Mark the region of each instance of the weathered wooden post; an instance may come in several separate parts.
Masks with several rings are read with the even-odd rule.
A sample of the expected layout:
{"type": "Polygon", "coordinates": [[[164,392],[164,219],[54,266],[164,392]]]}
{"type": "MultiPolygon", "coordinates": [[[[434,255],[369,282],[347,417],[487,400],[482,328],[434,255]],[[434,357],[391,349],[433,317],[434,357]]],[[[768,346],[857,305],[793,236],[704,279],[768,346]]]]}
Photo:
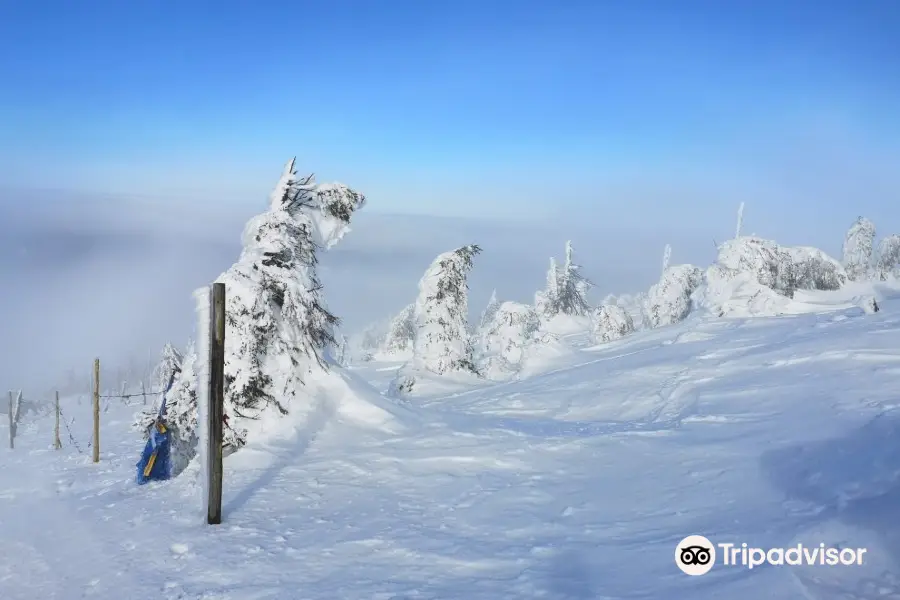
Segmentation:
{"type": "Polygon", "coordinates": [[[58,450],[62,447],[60,436],[60,412],[59,393],[57,390],[55,393],[55,417],[54,440],[54,448],[58,450]]]}
{"type": "Polygon", "coordinates": [[[208,524],[221,524],[223,468],[224,377],[225,307],[225,283],[213,283],[210,298],[209,366],[208,396],[209,400],[208,419],[208,524]]]}
{"type": "Polygon", "coordinates": [[[93,462],[98,463],[100,459],[100,361],[98,357],[94,360],[93,377],[93,462]]]}

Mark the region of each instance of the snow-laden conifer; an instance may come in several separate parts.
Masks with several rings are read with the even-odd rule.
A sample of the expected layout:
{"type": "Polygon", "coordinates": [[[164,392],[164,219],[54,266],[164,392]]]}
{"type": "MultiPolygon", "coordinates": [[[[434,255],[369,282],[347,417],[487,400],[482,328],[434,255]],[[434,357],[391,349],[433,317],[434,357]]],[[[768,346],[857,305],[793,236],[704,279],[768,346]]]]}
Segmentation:
{"type": "Polygon", "coordinates": [[[635,328],[633,320],[626,310],[620,306],[613,304],[603,304],[595,310],[592,316],[593,332],[593,336],[596,342],[603,343],[622,338],[631,333],[634,332],[635,328]]]}
{"type": "Polygon", "coordinates": [[[874,223],[868,219],[860,216],[849,229],[846,234],[842,249],[843,253],[843,265],[849,279],[855,281],[867,280],[869,273],[873,260],[873,253],[876,230],[874,223]]]}
{"type": "Polygon", "coordinates": [[[413,303],[408,305],[397,315],[392,319],[381,349],[383,354],[394,357],[402,356],[412,352],[416,335],[415,308],[415,304],[413,303]]]}
{"type": "Polygon", "coordinates": [[[653,328],[673,324],[681,321],[687,317],[691,308],[691,295],[700,284],[702,280],[702,271],[696,266],[684,264],[671,266],[663,273],[658,283],[651,287],[644,301],[643,320],[646,327],[653,328]]]}
{"type": "Polygon", "coordinates": [[[547,280],[545,289],[538,292],[535,297],[535,305],[539,313],[546,318],[551,318],[561,314],[576,316],[583,316],[589,314],[590,308],[587,295],[593,284],[580,273],[581,266],[575,263],[573,259],[573,250],[571,242],[567,240],[565,248],[565,262],[562,268],[558,267],[555,258],[550,258],[550,267],[547,274],[547,280]]]}
{"type": "Polygon", "coordinates": [[[486,306],[481,315],[479,321],[478,330],[483,331],[492,321],[500,305],[496,293],[496,289],[494,289],[486,306]]]}
{"type": "MultiPolygon", "coordinates": [[[[316,268],[318,252],[338,242],[346,232],[352,215],[365,204],[365,197],[341,184],[317,184],[312,176],[298,177],[290,160],[270,197],[268,209],[247,222],[242,237],[243,249],[238,261],[216,280],[226,285],[225,382],[225,446],[232,450],[246,444],[249,429],[263,426],[269,418],[287,414],[296,406],[305,404],[303,396],[307,378],[329,370],[329,352],[335,346],[334,327],[339,320],[326,309],[316,268]]],[[[196,377],[188,378],[189,369],[183,366],[167,405],[168,418],[179,432],[183,442],[190,443],[193,432],[189,425],[196,422],[196,377]]]]}
{"type": "Polygon", "coordinates": [[[900,277],[900,244],[900,235],[895,234],[886,237],[881,240],[878,246],[875,259],[874,270],[875,279],[885,281],[891,278],[895,278],[900,277]]]}
{"type": "Polygon", "coordinates": [[[534,344],[539,343],[538,335],[541,323],[539,315],[534,307],[517,302],[507,301],[498,305],[491,319],[485,324],[482,334],[481,359],[482,369],[487,376],[493,378],[504,378],[521,370],[526,360],[528,351],[534,344]]]}
{"type": "Polygon", "coordinates": [[[474,348],[468,328],[468,291],[467,276],[473,266],[473,257],[482,251],[478,245],[468,245],[438,256],[429,267],[418,284],[419,293],[415,305],[416,333],[414,347],[414,366],[438,374],[450,371],[461,371],[479,373],[474,361],[474,348]]]}

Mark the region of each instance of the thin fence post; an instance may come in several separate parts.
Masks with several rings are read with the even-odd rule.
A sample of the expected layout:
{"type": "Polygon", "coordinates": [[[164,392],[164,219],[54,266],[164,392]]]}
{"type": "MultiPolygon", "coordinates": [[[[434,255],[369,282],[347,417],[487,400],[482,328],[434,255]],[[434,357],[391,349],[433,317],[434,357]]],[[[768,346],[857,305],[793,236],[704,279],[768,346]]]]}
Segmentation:
{"type": "Polygon", "coordinates": [[[8,416],[9,426],[9,445],[10,449],[14,449],[15,426],[14,422],[13,401],[13,392],[9,390],[9,406],[8,408],[9,412],[8,416]]]}
{"type": "Polygon", "coordinates": [[[120,395],[120,399],[123,403],[127,404],[126,400],[127,400],[126,394],[127,390],[127,381],[123,381],[121,390],[120,395]]]}
{"type": "Polygon", "coordinates": [[[147,401],[147,399],[145,385],[143,380],[141,380],[141,390],[143,402],[143,405],[146,405],[147,401]]]}
{"type": "Polygon", "coordinates": [[[209,400],[208,421],[208,524],[221,524],[223,469],[224,378],[225,308],[225,283],[213,283],[210,295],[209,366],[208,396],[209,400]]]}
{"type": "Polygon", "coordinates": [[[54,448],[58,450],[62,447],[60,436],[60,410],[59,393],[57,390],[55,393],[55,417],[54,440],[54,448]]]}
{"type": "Polygon", "coordinates": [[[93,377],[93,462],[98,463],[100,459],[100,361],[98,357],[94,360],[93,377]]]}

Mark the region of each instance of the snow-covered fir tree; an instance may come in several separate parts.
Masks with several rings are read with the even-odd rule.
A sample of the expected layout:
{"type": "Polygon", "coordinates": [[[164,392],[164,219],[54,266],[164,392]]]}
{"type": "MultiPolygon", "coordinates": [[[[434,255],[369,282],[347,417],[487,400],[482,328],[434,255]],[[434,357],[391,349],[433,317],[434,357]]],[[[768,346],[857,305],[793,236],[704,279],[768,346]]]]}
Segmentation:
{"type": "Polygon", "coordinates": [[[700,284],[702,280],[702,271],[696,266],[684,264],[671,266],[662,274],[659,282],[651,287],[644,301],[643,322],[646,327],[653,328],[673,324],[681,321],[687,317],[691,308],[691,295],[700,284]]]}
{"type": "Polygon", "coordinates": [[[478,245],[469,245],[438,255],[419,282],[419,293],[415,305],[415,320],[417,329],[414,346],[414,366],[439,374],[451,371],[479,372],[474,360],[474,349],[467,322],[468,308],[468,291],[467,276],[473,266],[473,257],[482,251],[478,245]]]}
{"type": "Polygon", "coordinates": [[[548,319],[560,314],[579,316],[588,315],[591,309],[586,296],[593,284],[580,273],[580,266],[573,261],[573,250],[571,242],[567,240],[565,248],[566,259],[562,269],[558,267],[555,259],[551,257],[550,268],[547,275],[546,288],[536,294],[535,305],[538,311],[548,319]]]}
{"type": "Polygon", "coordinates": [[[346,366],[350,364],[351,357],[349,347],[349,341],[346,335],[340,334],[336,347],[335,360],[336,363],[342,366],[346,366]]]}
{"type": "Polygon", "coordinates": [[[900,242],[900,235],[895,234],[886,237],[881,240],[878,246],[874,266],[874,275],[877,280],[885,281],[891,278],[895,278],[900,277],[900,242]]]}
{"type": "Polygon", "coordinates": [[[670,263],[671,255],[671,246],[668,244],[666,244],[663,255],[662,268],[662,272],[665,272],[668,268],[670,263]]]}
{"type": "Polygon", "coordinates": [[[626,310],[620,306],[613,304],[603,304],[595,310],[592,316],[593,331],[592,331],[594,339],[599,343],[604,343],[622,338],[635,331],[635,328],[633,320],[626,310]]]}
{"type": "Polygon", "coordinates": [[[481,361],[482,370],[487,376],[503,378],[518,371],[523,367],[529,347],[537,342],[537,335],[540,329],[540,317],[534,307],[516,302],[508,301],[497,305],[491,318],[485,323],[482,333],[481,361]]]}
{"type": "Polygon", "coordinates": [[[496,293],[496,289],[494,289],[486,306],[480,317],[478,330],[484,330],[492,321],[500,305],[496,293]]]}
{"type": "Polygon", "coordinates": [[[415,302],[407,306],[396,316],[392,319],[382,346],[383,353],[390,355],[401,355],[412,351],[414,345],[416,334],[415,309],[415,302]]]}
{"type": "Polygon", "coordinates": [[[162,350],[161,357],[159,361],[152,371],[151,389],[155,391],[163,391],[168,383],[172,374],[180,370],[184,359],[183,354],[176,349],[171,343],[167,343],[162,350]]]}
{"type": "Polygon", "coordinates": [[[868,278],[873,259],[874,240],[876,235],[876,229],[874,223],[868,219],[860,216],[849,229],[846,234],[842,249],[843,253],[843,265],[850,280],[861,281],[868,278]]]}
{"type": "MultiPolygon", "coordinates": [[[[329,370],[329,353],[335,346],[334,328],[339,320],[325,306],[321,285],[316,271],[317,252],[338,242],[346,232],[352,215],[365,204],[365,197],[341,184],[317,184],[312,176],[298,177],[291,159],[270,196],[268,210],[248,221],[242,236],[243,250],[237,262],[216,280],[226,284],[225,409],[225,444],[228,449],[236,449],[246,444],[249,428],[289,412],[296,403],[302,402],[306,378],[329,370]]],[[[167,403],[168,416],[184,438],[193,433],[193,428],[176,425],[196,423],[196,377],[191,381],[184,366],[175,384],[184,391],[174,392],[167,403]]]]}
{"type": "Polygon", "coordinates": [[[137,415],[133,426],[147,439],[158,416],[163,393],[172,376],[172,386],[166,394],[166,423],[170,431],[170,451],[172,474],[177,475],[186,467],[196,452],[197,434],[197,390],[198,382],[196,369],[197,355],[193,341],[189,342],[184,353],[178,352],[170,343],[165,346],[160,361],[154,370],[155,390],[160,393],[153,402],[137,415]]]}
{"type": "Polygon", "coordinates": [[[545,317],[551,318],[559,313],[559,285],[558,280],[559,270],[555,257],[549,257],[550,264],[547,272],[545,288],[536,292],[534,304],[538,312],[545,317]]]}
{"type": "Polygon", "coordinates": [[[741,237],[742,232],[743,218],[745,203],[741,202],[738,209],[736,228],[735,235],[735,239],[741,237]]]}

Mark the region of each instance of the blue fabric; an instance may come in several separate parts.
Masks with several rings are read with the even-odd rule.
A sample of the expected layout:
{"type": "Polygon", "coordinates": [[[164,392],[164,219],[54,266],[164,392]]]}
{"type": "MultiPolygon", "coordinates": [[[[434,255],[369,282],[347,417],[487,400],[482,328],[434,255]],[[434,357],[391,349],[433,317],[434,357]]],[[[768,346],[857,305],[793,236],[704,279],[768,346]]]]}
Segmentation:
{"type": "Polygon", "coordinates": [[[166,480],[170,478],[171,471],[170,456],[170,433],[166,424],[166,409],[167,401],[166,397],[173,384],[177,370],[172,372],[166,389],[163,393],[161,403],[156,421],[151,428],[150,435],[140,459],[136,465],[137,469],[137,475],[136,480],[139,486],[154,480],[166,480]]]}
{"type": "Polygon", "coordinates": [[[153,429],[142,454],[141,458],[137,464],[137,483],[141,485],[154,480],[167,480],[170,476],[170,455],[169,432],[165,427],[157,425],[153,429]],[[148,467],[152,459],[153,463],[148,472],[148,467]]]}

